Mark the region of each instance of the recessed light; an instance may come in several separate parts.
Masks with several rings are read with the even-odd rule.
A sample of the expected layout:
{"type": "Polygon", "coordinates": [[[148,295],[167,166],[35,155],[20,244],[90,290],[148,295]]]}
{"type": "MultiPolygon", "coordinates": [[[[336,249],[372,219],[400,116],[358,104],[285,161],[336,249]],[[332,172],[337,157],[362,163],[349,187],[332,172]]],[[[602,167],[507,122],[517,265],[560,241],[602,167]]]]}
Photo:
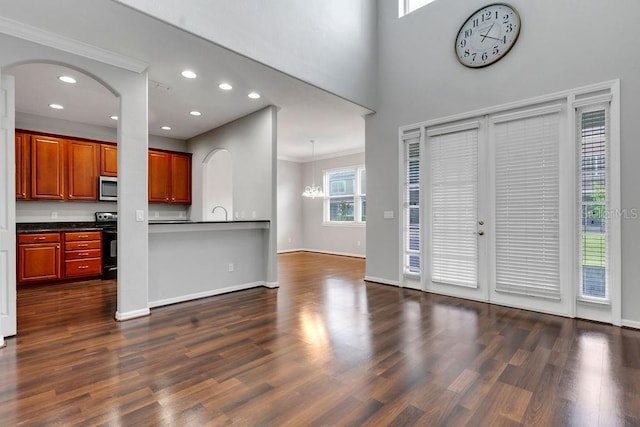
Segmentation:
{"type": "Polygon", "coordinates": [[[197,111],[193,110],[195,111],[191,111],[190,114],[191,115],[196,116],[200,116],[201,114],[201,112],[197,111]]]}
{"type": "Polygon", "coordinates": [[[118,116],[116,115],[112,115],[111,114],[110,119],[118,121],[116,120],[118,120],[118,116]]]}
{"type": "Polygon", "coordinates": [[[53,103],[54,104],[49,104],[49,107],[53,109],[56,109],[61,110],[65,108],[62,105],[53,103]]]}
{"type": "Polygon", "coordinates": [[[71,84],[75,84],[77,82],[76,79],[70,76],[69,76],[61,75],[63,76],[59,76],[58,79],[63,82],[71,84]]]}
{"type": "Polygon", "coordinates": [[[255,92],[252,92],[248,94],[248,97],[252,99],[259,99],[261,97],[259,93],[255,92]]]}
{"type": "Polygon", "coordinates": [[[164,130],[171,130],[171,127],[169,126],[162,126],[161,129],[164,130]]]}
{"type": "Polygon", "coordinates": [[[183,77],[190,79],[195,79],[197,76],[198,75],[194,72],[190,70],[185,70],[181,73],[183,77]]]}
{"type": "Polygon", "coordinates": [[[233,87],[228,83],[220,83],[218,87],[223,90],[228,91],[228,90],[232,90],[233,87]]]}

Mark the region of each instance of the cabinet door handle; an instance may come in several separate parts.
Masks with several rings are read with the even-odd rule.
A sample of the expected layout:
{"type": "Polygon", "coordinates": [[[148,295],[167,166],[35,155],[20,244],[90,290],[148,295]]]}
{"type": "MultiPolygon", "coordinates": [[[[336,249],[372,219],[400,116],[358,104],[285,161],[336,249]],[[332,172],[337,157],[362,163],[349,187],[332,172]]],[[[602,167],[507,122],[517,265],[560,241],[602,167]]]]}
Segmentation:
{"type": "Polygon", "coordinates": [[[82,256],[88,256],[89,254],[90,253],[82,252],[84,253],[80,253],[77,255],[82,256]]]}
{"type": "Polygon", "coordinates": [[[86,247],[89,245],[87,244],[78,244],[77,247],[86,247]]]}
{"type": "Polygon", "coordinates": [[[82,265],[77,267],[79,268],[77,269],[87,269],[90,267],[86,265],[82,265]]]}
{"type": "Polygon", "coordinates": [[[80,238],[87,238],[90,236],[86,235],[80,235],[76,237],[80,238]]]}
{"type": "Polygon", "coordinates": [[[35,240],[46,240],[46,237],[37,237],[35,238],[33,239],[35,240]]]}

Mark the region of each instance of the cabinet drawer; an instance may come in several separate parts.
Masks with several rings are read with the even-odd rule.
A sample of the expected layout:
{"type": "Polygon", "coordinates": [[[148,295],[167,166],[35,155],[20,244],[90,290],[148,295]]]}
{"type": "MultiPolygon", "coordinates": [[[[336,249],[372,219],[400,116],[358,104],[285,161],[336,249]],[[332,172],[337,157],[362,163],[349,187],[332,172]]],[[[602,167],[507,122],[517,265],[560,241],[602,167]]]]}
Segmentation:
{"type": "Polygon", "coordinates": [[[39,243],[60,242],[60,233],[39,233],[37,234],[18,234],[18,243],[20,244],[39,243]]]}
{"type": "Polygon", "coordinates": [[[65,242],[65,251],[85,250],[90,249],[101,249],[101,240],[94,240],[92,241],[77,241],[65,242]]]}
{"type": "Polygon", "coordinates": [[[100,275],[102,272],[102,263],[100,259],[90,259],[86,260],[75,260],[65,261],[65,276],[70,277],[89,276],[100,275]]]}
{"type": "Polygon", "coordinates": [[[74,241],[95,240],[101,240],[101,231],[93,231],[91,232],[65,232],[65,241],[68,242],[74,241]]]}
{"type": "Polygon", "coordinates": [[[101,249],[87,249],[89,250],[65,251],[65,260],[74,260],[94,258],[101,258],[101,249]]]}

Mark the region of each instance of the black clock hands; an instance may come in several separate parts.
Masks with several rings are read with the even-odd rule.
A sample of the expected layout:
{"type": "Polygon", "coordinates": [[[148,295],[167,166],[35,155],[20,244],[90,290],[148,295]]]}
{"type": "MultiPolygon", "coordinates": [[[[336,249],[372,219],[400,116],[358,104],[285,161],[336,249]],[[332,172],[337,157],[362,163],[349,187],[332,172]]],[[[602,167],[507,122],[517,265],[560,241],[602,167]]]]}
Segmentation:
{"type": "Polygon", "coordinates": [[[492,37],[491,37],[487,35],[486,35],[482,37],[487,38],[499,41],[503,41],[503,39],[492,37]]]}
{"type": "Polygon", "coordinates": [[[495,21],[483,36],[482,34],[482,38],[481,42],[484,42],[485,38],[489,38],[493,39],[493,37],[489,37],[488,35],[491,31],[495,24],[495,21]]]}

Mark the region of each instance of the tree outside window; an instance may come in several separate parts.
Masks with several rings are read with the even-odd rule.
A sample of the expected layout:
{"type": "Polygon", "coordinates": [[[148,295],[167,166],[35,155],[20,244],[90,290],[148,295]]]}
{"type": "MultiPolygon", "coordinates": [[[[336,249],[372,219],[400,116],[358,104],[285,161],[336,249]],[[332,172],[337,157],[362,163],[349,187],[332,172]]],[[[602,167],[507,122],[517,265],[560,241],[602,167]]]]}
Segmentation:
{"type": "Polygon", "coordinates": [[[324,176],[325,182],[325,186],[328,190],[325,196],[324,219],[325,223],[361,223],[366,221],[366,203],[364,190],[366,190],[366,174],[363,166],[359,166],[325,172],[324,176]]]}

